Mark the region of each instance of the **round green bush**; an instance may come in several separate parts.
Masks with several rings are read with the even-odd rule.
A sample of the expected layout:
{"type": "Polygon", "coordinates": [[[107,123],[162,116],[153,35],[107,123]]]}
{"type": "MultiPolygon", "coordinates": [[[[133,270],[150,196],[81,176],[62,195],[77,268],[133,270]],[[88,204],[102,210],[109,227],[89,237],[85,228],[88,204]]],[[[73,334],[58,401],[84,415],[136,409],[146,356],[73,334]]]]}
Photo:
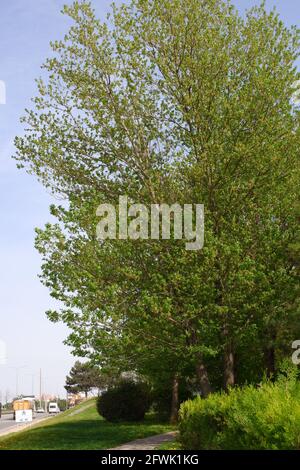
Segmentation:
{"type": "Polygon", "coordinates": [[[112,422],[121,421],[141,421],[145,418],[145,413],[149,410],[151,403],[149,387],[144,383],[137,383],[130,381],[122,381],[116,386],[109,389],[100,396],[97,401],[97,407],[98,413],[108,421],[112,422]]]}

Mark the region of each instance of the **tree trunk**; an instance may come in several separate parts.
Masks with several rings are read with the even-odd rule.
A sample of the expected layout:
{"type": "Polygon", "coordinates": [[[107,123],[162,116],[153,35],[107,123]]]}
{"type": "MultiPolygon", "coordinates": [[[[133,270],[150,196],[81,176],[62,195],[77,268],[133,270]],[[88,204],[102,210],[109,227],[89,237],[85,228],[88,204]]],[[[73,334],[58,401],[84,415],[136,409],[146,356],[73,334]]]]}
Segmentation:
{"type": "Polygon", "coordinates": [[[264,358],[266,373],[268,378],[274,378],[276,372],[275,361],[275,346],[274,346],[276,339],[276,332],[272,331],[271,334],[271,339],[268,332],[267,336],[269,336],[269,338],[265,341],[266,347],[264,349],[264,358]]]}
{"type": "Polygon", "coordinates": [[[173,380],[172,389],[172,399],[171,408],[170,423],[172,424],[176,424],[178,420],[179,400],[179,379],[177,374],[176,373],[173,380]]]}
{"type": "Polygon", "coordinates": [[[273,378],[275,373],[275,350],[273,346],[272,346],[268,348],[265,348],[264,353],[264,357],[266,372],[268,378],[273,378]]]}
{"type": "Polygon", "coordinates": [[[229,342],[225,345],[224,356],[224,366],[223,375],[224,389],[227,390],[235,385],[235,381],[234,362],[234,355],[232,347],[231,341],[227,341],[229,342]]]}
{"type": "Polygon", "coordinates": [[[196,366],[196,373],[202,397],[205,398],[212,392],[211,385],[209,379],[207,370],[202,360],[202,358],[200,358],[196,366]]]}

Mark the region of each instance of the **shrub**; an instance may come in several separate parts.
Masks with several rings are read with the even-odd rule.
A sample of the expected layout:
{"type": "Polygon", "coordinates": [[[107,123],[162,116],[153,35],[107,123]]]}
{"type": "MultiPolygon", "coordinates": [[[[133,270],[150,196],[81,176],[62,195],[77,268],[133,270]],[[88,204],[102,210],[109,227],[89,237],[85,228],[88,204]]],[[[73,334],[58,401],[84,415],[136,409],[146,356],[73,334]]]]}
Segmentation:
{"type": "Polygon", "coordinates": [[[275,383],[266,382],[259,388],[248,386],[241,389],[232,389],[228,394],[222,393],[213,394],[204,400],[199,397],[194,400],[185,402],[180,408],[180,421],[179,426],[181,443],[185,449],[219,449],[232,450],[260,449],[267,450],[300,449],[300,383],[295,379],[288,379],[282,378],[275,383]]]}
{"type": "Polygon", "coordinates": [[[150,393],[147,385],[143,383],[136,383],[132,381],[121,381],[119,384],[105,392],[103,394],[97,401],[97,407],[98,413],[108,421],[114,422],[119,421],[142,421],[151,404],[150,393]]]}

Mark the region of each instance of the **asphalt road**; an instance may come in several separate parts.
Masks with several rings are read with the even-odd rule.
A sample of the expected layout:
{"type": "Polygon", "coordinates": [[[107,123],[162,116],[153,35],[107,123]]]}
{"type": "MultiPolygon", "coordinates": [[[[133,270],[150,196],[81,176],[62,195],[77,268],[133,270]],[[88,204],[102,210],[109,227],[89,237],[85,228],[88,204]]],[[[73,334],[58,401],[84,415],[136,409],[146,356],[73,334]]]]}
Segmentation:
{"type": "MultiPolygon", "coordinates": [[[[0,435],[5,432],[11,428],[19,427],[21,428],[25,426],[29,423],[16,423],[13,418],[13,414],[7,414],[2,416],[0,420],[0,435]]],[[[36,414],[33,420],[33,424],[37,422],[41,419],[50,416],[46,413],[42,413],[40,414],[36,414]]]]}

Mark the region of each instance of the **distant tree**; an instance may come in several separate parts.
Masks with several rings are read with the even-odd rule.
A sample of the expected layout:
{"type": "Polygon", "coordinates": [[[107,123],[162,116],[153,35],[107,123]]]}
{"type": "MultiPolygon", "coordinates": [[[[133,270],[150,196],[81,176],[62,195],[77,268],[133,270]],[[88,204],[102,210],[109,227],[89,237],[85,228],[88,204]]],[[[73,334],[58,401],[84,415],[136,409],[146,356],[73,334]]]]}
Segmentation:
{"type": "Polygon", "coordinates": [[[102,376],[98,368],[93,366],[89,363],[81,363],[80,361],[76,361],[75,365],[72,368],[69,375],[66,378],[66,383],[65,388],[68,393],[75,393],[84,392],[86,397],[89,391],[94,388],[102,388],[106,386],[106,382],[102,376]]]}
{"type": "Polygon", "coordinates": [[[65,411],[67,408],[67,400],[65,399],[58,398],[57,401],[60,411],[65,411]]]}

